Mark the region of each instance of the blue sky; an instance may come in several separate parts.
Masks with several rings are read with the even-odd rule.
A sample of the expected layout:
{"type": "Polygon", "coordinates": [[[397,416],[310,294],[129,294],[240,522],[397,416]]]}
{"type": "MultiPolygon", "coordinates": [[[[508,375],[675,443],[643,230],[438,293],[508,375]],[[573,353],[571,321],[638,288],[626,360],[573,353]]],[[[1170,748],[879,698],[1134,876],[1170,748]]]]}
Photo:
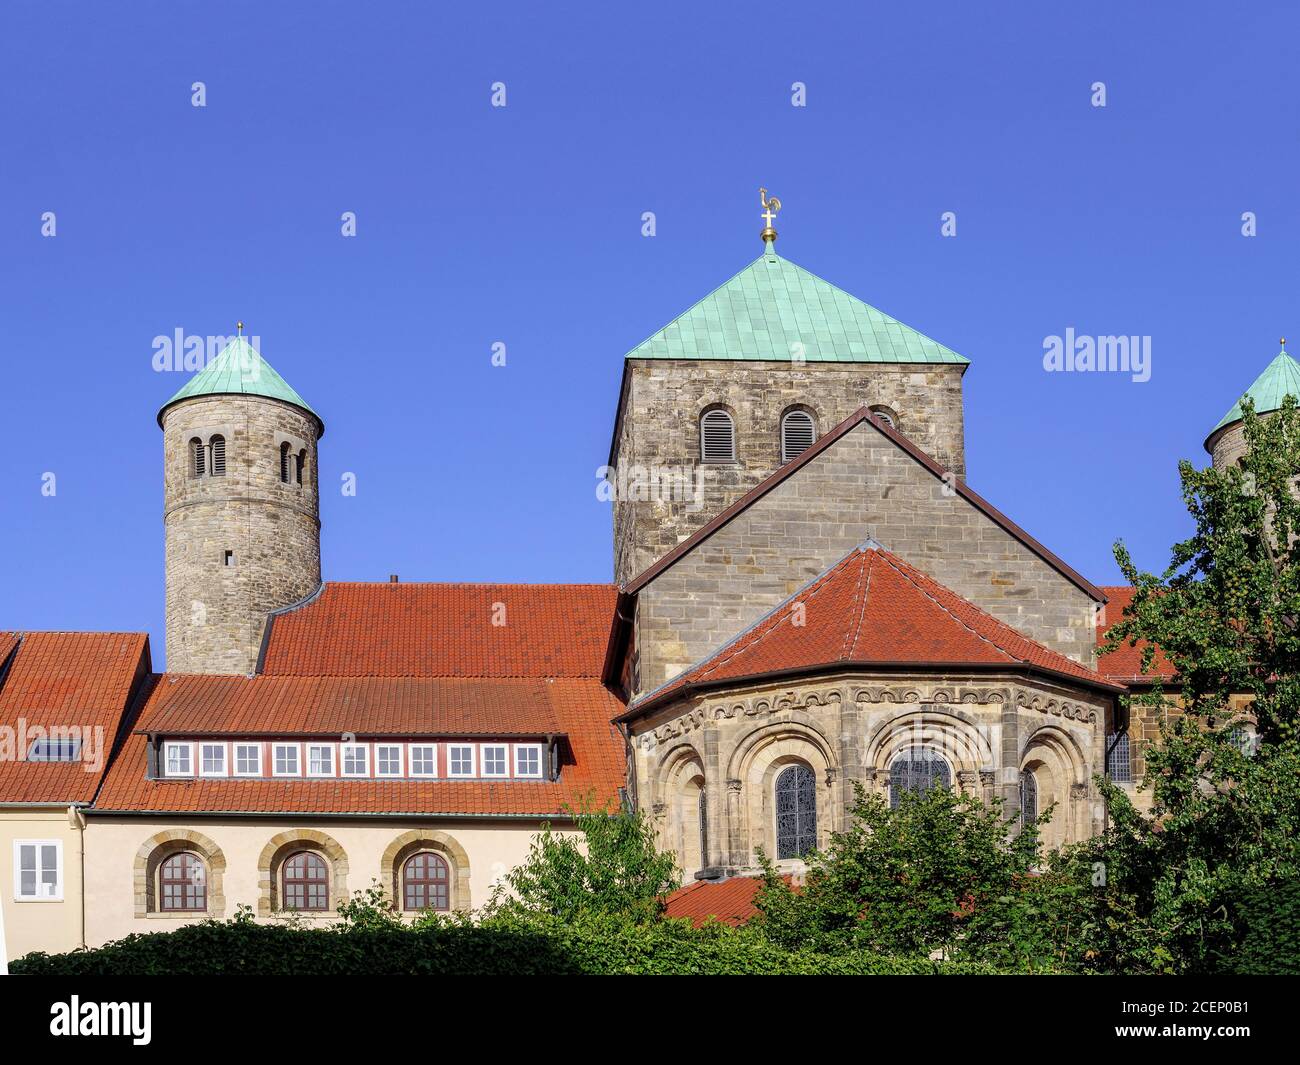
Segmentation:
{"type": "Polygon", "coordinates": [[[1289,54],[1300,17],[1284,5],[978,4],[735,4],[35,3],[10,0],[0,14],[0,300],[5,338],[0,393],[0,628],[148,630],[162,659],[161,435],[154,414],[185,378],[152,370],[154,336],[228,334],[242,317],[267,358],[327,420],[321,455],[324,570],[329,579],[601,581],[612,575],[610,512],[595,496],[595,470],[606,458],[623,354],[758,255],[758,185],[782,197],[781,253],[967,356],[966,433],[970,485],[1094,581],[1116,581],[1109,545],[1123,536],[1142,564],[1158,568],[1187,526],[1174,467],[1180,456],[1204,460],[1203,437],[1300,324],[1293,250],[1300,226],[1295,197],[1300,111],[1289,54]],[[1151,336],[1152,377],[1043,372],[1043,339],[1066,332],[1151,336]],[[354,499],[331,489],[347,471],[358,477],[354,499]],[[340,236],[341,212],[357,213],[357,237],[340,236]],[[940,236],[944,211],[957,213],[957,237],[940,236]],[[807,107],[790,106],[793,82],[807,84],[807,107]],[[190,106],[193,82],[206,83],[207,107],[190,106]],[[657,236],[641,236],[642,212],[656,212],[657,236]],[[508,107],[489,106],[496,81],[506,83],[508,107]],[[56,212],[57,237],[40,235],[45,211],[56,212]],[[506,343],[507,366],[490,365],[495,341],[506,343]],[[1241,235],[1245,211],[1257,215],[1258,236],[1241,235]],[[1106,108],[1091,106],[1096,81],[1106,83],[1106,108]],[[57,474],[57,495],[41,494],[44,473],[57,474]]]}

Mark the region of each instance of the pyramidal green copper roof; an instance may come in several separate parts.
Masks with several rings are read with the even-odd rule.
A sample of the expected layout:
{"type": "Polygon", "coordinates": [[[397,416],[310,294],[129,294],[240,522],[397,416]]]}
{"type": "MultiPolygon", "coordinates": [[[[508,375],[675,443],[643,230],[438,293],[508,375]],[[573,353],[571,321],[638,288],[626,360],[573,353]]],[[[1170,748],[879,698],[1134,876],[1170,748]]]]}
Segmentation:
{"type": "Polygon", "coordinates": [[[161,427],[163,415],[168,408],[183,400],[208,395],[250,395],[267,397],[297,406],[315,418],[322,436],[324,429],[323,420],[307,403],[261,355],[245,337],[240,336],[231,340],[209,364],[193,376],[159,411],[158,420],[161,427]]]}
{"type": "Polygon", "coordinates": [[[768,249],[763,255],[658,332],[627,353],[627,359],[775,360],[788,362],[799,353],[809,362],[940,363],[966,365],[967,359],[768,249]]]}
{"type": "MultiPolygon", "coordinates": [[[[1279,409],[1285,396],[1289,394],[1300,399],[1300,364],[1283,349],[1256,379],[1242,398],[1249,397],[1253,400],[1256,413],[1263,413],[1279,409]]],[[[1211,436],[1220,429],[1243,418],[1239,399],[1211,431],[1211,436]]]]}

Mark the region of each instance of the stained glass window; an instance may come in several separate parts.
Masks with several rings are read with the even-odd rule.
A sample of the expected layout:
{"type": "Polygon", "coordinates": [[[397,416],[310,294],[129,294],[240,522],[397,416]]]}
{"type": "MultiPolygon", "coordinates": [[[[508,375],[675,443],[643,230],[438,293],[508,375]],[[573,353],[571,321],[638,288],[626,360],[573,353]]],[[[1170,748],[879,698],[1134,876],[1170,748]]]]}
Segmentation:
{"type": "Polygon", "coordinates": [[[951,784],[951,775],[947,764],[936,751],[925,747],[914,747],[897,755],[891,766],[891,806],[896,808],[905,792],[921,795],[934,787],[950,788],[951,784]]]}
{"type": "Polygon", "coordinates": [[[811,769],[802,765],[793,765],[781,772],[776,781],[775,795],[776,801],[777,859],[801,857],[816,847],[816,808],[815,775],[811,769]]]}

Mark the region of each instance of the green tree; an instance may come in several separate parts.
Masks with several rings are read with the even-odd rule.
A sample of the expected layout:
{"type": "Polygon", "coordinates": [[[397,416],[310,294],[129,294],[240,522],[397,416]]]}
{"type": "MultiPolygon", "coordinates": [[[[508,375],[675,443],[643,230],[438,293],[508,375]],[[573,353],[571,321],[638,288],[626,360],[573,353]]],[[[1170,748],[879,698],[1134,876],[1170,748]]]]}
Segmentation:
{"type": "Polygon", "coordinates": [[[540,915],[569,920],[600,914],[629,916],[637,920],[653,919],[663,914],[663,896],[678,885],[674,855],[657,851],[654,826],[643,812],[596,810],[585,804],[574,816],[580,836],[556,833],[548,823],[532,841],[527,860],[506,874],[494,889],[487,907],[488,917],[540,915]]]}
{"type": "Polygon", "coordinates": [[[1160,576],[1138,570],[1121,541],[1114,552],[1126,580],[1136,588],[1130,611],[1111,628],[1106,650],[1128,643],[1143,646],[1143,672],[1151,672],[1157,646],[1174,672],[1168,687],[1133,697],[1133,709],[1150,705],[1161,715],[1160,737],[1144,751],[1154,816],[1140,815],[1119,789],[1103,783],[1112,823],[1108,832],[1067,855],[1078,878],[1103,872],[1100,887],[1089,894],[1090,963],[1113,969],[1185,972],[1209,970],[1232,945],[1239,926],[1238,901],[1262,885],[1293,878],[1300,872],[1300,503],[1300,410],[1289,396],[1278,411],[1262,419],[1243,401],[1245,451],[1237,466],[1201,469],[1180,462],[1182,495],[1195,526],[1190,536],[1173,547],[1170,563],[1160,576]],[[1243,744],[1244,701],[1255,724],[1257,740],[1243,744]],[[1164,714],[1172,695],[1183,712],[1164,714]]]}
{"type": "Polygon", "coordinates": [[[1048,896],[1059,889],[1061,881],[1036,877],[1040,827],[1051,817],[1051,809],[1019,832],[1017,823],[1002,816],[1000,799],[990,804],[937,787],[919,795],[905,793],[896,809],[858,787],[850,828],[833,836],[827,850],[809,855],[803,885],[792,888],[764,858],[764,885],[757,898],[760,927],[769,939],[786,949],[824,952],[865,951],[893,955],[988,961],[1020,969],[1050,967],[1056,948],[1050,915],[1063,907],[1048,905],[1048,896]]]}

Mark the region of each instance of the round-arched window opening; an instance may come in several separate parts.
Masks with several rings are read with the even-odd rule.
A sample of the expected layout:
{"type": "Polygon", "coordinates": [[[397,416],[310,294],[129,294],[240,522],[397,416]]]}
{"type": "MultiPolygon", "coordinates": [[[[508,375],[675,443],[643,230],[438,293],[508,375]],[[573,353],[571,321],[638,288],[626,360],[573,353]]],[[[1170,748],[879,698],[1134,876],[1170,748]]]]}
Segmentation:
{"type": "Polygon", "coordinates": [[[945,760],[933,749],[926,747],[913,747],[896,756],[890,767],[890,808],[897,808],[904,793],[923,795],[934,787],[951,788],[951,772],[945,760]]]}
{"type": "Polygon", "coordinates": [[[286,859],[282,867],[282,905],[285,910],[310,911],[326,911],[329,907],[329,872],[325,860],[318,854],[311,851],[300,851],[286,859]]]}
{"type": "Polygon", "coordinates": [[[1037,782],[1032,769],[1022,769],[1020,780],[1020,794],[1021,824],[1027,824],[1037,819],[1038,815],[1038,795],[1037,782]]]}
{"type": "Polygon", "coordinates": [[[431,910],[446,911],[450,909],[450,881],[448,865],[440,855],[427,851],[421,851],[408,858],[402,867],[403,909],[409,911],[431,910]]]}
{"type": "Polygon", "coordinates": [[[811,768],[800,763],[784,769],[777,777],[775,787],[777,854],[778,859],[800,858],[816,847],[816,803],[815,776],[811,768]]]}
{"type": "Polygon", "coordinates": [[[734,423],[731,416],[727,411],[715,408],[704,413],[700,420],[701,460],[706,463],[725,463],[734,462],[736,456],[734,423]]]}
{"type": "Polygon", "coordinates": [[[165,912],[205,912],[207,908],[207,870],[202,858],[191,852],[178,852],[165,859],[159,867],[159,910],[165,912]]]}
{"type": "Polygon", "coordinates": [[[793,409],[783,415],[781,423],[781,462],[786,463],[797,457],[812,446],[816,438],[816,432],[814,420],[808,412],[800,409],[793,409]]]}
{"type": "Polygon", "coordinates": [[[879,420],[891,428],[898,429],[898,419],[896,414],[891,408],[881,405],[873,405],[869,409],[872,414],[879,420]]]}

